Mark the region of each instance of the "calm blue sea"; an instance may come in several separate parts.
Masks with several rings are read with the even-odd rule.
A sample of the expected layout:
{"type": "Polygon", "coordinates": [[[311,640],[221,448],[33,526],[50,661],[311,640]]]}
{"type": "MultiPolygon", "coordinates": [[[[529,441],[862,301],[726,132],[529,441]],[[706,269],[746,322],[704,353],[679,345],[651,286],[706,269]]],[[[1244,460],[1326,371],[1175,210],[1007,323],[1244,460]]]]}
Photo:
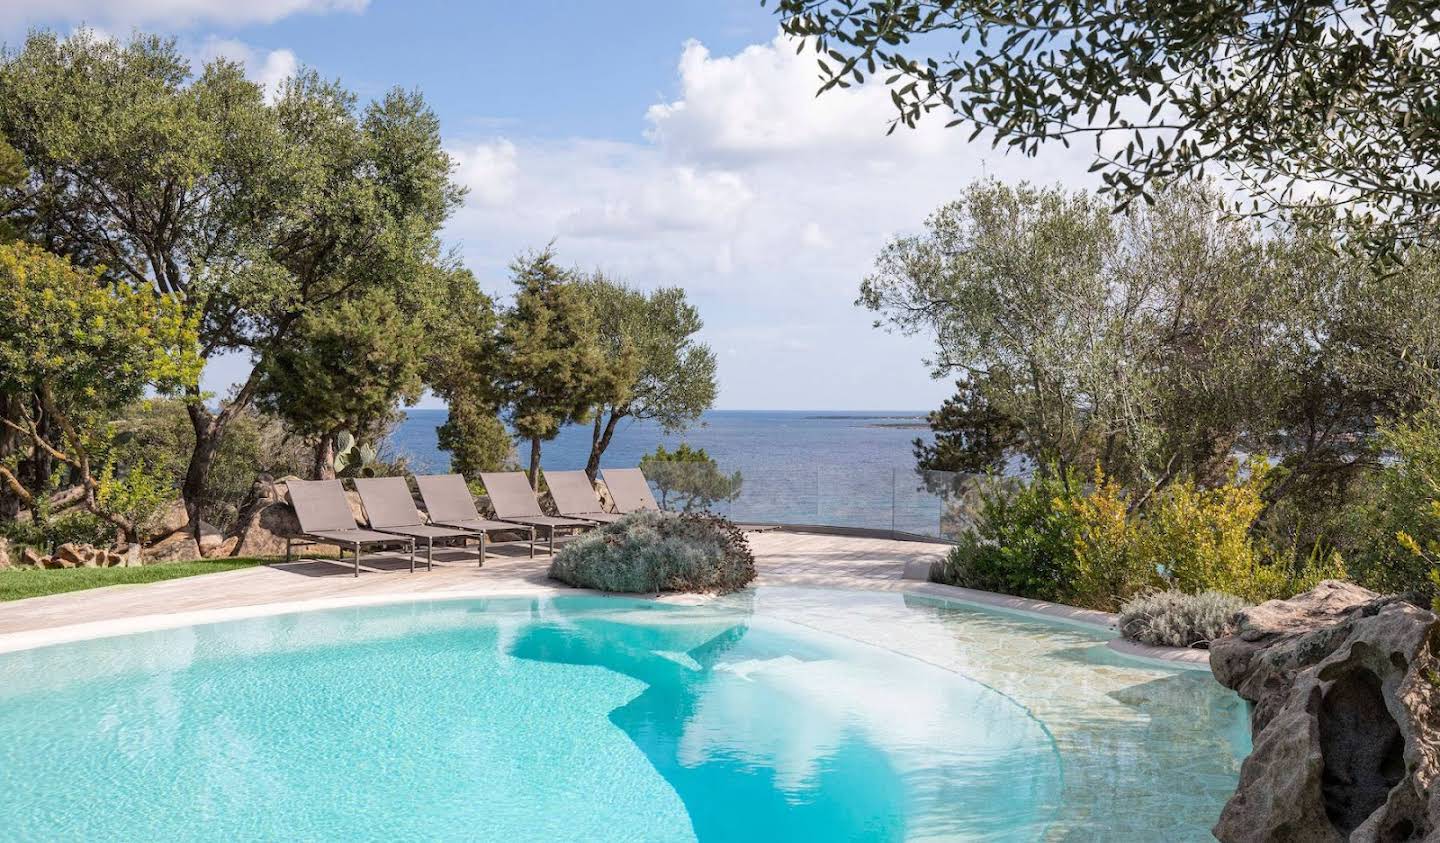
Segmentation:
{"type": "MultiPolygon", "coordinates": [[[[707,451],[726,471],[808,469],[818,465],[848,466],[858,471],[913,467],[912,439],[930,436],[923,411],[710,411],[686,433],[666,436],[653,422],[627,420],[621,423],[602,460],[602,467],[632,467],[659,443],[671,449],[682,442],[707,451]]],[[[391,445],[397,454],[406,456],[415,471],[443,471],[449,468],[449,455],[438,448],[436,430],[447,418],[446,409],[410,410],[392,436],[391,445]]],[[[566,428],[542,449],[542,467],[554,470],[583,469],[590,449],[591,426],[575,425],[566,428]]],[[[522,464],[528,457],[528,443],[519,449],[522,464]]]]}
{"type": "MultiPolygon", "coordinates": [[[[602,467],[633,467],[660,442],[670,449],[684,442],[707,451],[727,473],[740,472],[744,482],[739,499],[716,508],[737,520],[775,521],[902,530],[940,536],[941,501],[929,493],[914,471],[913,439],[930,436],[921,411],[712,411],[685,433],[666,436],[653,422],[623,421],[602,460],[602,467]]],[[[446,420],[446,410],[412,410],[391,437],[391,451],[406,458],[417,473],[448,470],[449,456],[438,449],[435,428],[446,420]]],[[[589,452],[591,427],[570,426],[542,449],[542,467],[551,470],[583,469],[589,452]]],[[[528,446],[520,447],[521,462],[528,458],[528,446]]]]}

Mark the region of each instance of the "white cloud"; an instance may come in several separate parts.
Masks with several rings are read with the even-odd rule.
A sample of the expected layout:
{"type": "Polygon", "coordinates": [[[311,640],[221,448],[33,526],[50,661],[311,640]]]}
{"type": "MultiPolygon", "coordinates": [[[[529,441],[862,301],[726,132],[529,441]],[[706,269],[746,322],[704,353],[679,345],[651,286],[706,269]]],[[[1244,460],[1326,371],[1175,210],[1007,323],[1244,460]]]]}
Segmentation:
{"type": "Polygon", "coordinates": [[[258,69],[248,71],[254,80],[262,85],[270,97],[277,96],[281,83],[294,76],[298,68],[298,61],[294,53],[286,48],[268,51],[258,69]]]}
{"type": "Polygon", "coordinates": [[[504,138],[491,142],[482,142],[449,151],[456,164],[456,178],[468,188],[470,201],[487,206],[501,205],[515,198],[518,171],[517,150],[514,144],[504,138]]]}
{"type": "Polygon", "coordinates": [[[0,6],[0,28],[10,29],[43,21],[89,22],[126,26],[156,24],[174,27],[205,23],[232,25],[268,23],[299,13],[362,12],[368,5],[368,0],[208,0],[5,0],[0,6]]]}
{"type": "Polygon", "coordinates": [[[926,215],[981,175],[1045,183],[1090,184],[1084,150],[1049,149],[1037,159],[1001,155],[934,120],[885,136],[893,106],[884,88],[870,84],[817,96],[813,54],[796,55],[792,42],[778,38],[730,56],[715,56],[695,41],[683,46],[678,64],[679,94],[637,115],[637,142],[523,139],[517,126],[506,140],[450,144],[471,197],[449,226],[448,237],[460,241],[467,262],[494,289],[504,291],[504,269],[515,253],[556,239],[563,260],[613,273],[642,285],[681,284],[696,300],[706,321],[705,339],[726,352],[721,367],[722,407],[809,407],[915,409],[937,404],[951,386],[930,381],[923,359],[932,347],[927,339],[890,336],[871,328],[872,315],[853,306],[858,287],[879,250],[894,233],[919,230],[926,215]]]}
{"type": "Polygon", "coordinates": [[[812,221],[805,224],[801,230],[800,239],[803,244],[809,247],[820,249],[832,246],[830,239],[825,234],[822,228],[817,222],[812,221]]]}
{"type": "Polygon", "coordinates": [[[734,229],[754,196],[741,175],[732,172],[696,170],[693,166],[661,167],[623,195],[606,197],[575,209],[562,223],[562,233],[591,238],[644,238],[667,232],[714,232],[734,229]]]}
{"type": "Polygon", "coordinates": [[[950,140],[929,124],[919,130],[886,136],[887,121],[894,115],[890,97],[882,86],[870,85],[835,90],[816,98],[816,66],[811,52],[796,55],[792,42],[779,38],[766,45],[752,45],[733,57],[715,57],[701,44],[692,40],[684,46],[679,64],[683,93],[681,99],[652,106],[645,116],[650,125],[645,135],[670,155],[691,161],[754,160],[834,154],[849,158],[862,151],[877,153],[884,159],[944,147],[950,140]]]}

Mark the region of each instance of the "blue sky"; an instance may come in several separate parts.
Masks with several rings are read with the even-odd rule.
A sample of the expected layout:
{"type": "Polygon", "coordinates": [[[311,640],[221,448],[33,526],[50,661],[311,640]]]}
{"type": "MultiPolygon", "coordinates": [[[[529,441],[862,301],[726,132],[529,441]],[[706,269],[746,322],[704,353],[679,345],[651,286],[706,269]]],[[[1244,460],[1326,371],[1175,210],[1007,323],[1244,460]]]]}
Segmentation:
{"type": "MultiPolygon", "coordinates": [[[[869,85],[816,98],[814,59],[780,38],[775,18],[755,0],[667,0],[663,2],[410,2],[383,0],[7,0],[0,9],[0,36],[13,46],[31,26],[69,32],[82,23],[121,38],[136,28],[173,35],[197,62],[220,54],[244,62],[251,77],[269,85],[302,64],[341,80],[367,100],[394,86],[420,89],[437,112],[469,197],[444,234],[492,293],[507,293],[505,266],[514,255],[554,239],[561,258],[584,269],[598,268],[642,287],[684,286],[707,322],[702,336],[718,353],[721,409],[924,409],[939,405],[950,385],[928,376],[929,338],[896,337],[870,327],[873,316],[852,305],[860,282],[887,238],[919,229],[928,213],[978,176],[1084,183],[1087,158],[1057,149],[1035,160],[1000,155],[937,122],[885,138],[891,107],[885,90],[869,85]]],[[[220,393],[244,370],[244,360],[212,363],[205,384],[220,393]]]]}

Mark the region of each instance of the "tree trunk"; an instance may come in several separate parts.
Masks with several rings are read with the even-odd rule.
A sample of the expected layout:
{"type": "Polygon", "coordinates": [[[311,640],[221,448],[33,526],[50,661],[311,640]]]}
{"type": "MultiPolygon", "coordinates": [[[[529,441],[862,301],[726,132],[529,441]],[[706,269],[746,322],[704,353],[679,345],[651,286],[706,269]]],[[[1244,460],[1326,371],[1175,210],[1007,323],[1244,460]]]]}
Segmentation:
{"type": "MultiPolygon", "coordinates": [[[[20,483],[33,492],[42,493],[48,489],[55,467],[55,462],[52,456],[43,449],[32,444],[28,446],[28,454],[19,458],[17,462],[17,471],[20,483]]],[[[48,413],[44,411],[38,398],[33,396],[19,399],[31,403],[31,411],[36,423],[36,429],[41,437],[51,438],[53,422],[48,413]]]]}
{"type": "Polygon", "coordinates": [[[216,416],[201,408],[197,411],[192,405],[190,412],[196,440],[187,467],[186,475],[181,489],[189,520],[191,532],[196,532],[201,519],[200,508],[207,494],[209,474],[223,439],[225,428],[220,416],[216,416]]]}
{"type": "Polygon", "coordinates": [[[592,445],[585,470],[588,478],[593,485],[599,470],[602,455],[612,440],[617,424],[623,414],[620,410],[612,410],[602,428],[601,417],[603,413],[597,413],[592,434],[592,445]]]}
{"type": "Polygon", "coordinates": [[[327,433],[322,435],[315,445],[314,454],[314,461],[312,469],[312,476],[316,479],[324,480],[335,479],[334,461],[335,455],[335,434],[327,433]]]}
{"type": "Polygon", "coordinates": [[[230,421],[240,412],[248,406],[256,387],[257,377],[256,370],[252,370],[247,379],[228,404],[218,413],[212,413],[200,403],[198,385],[186,389],[190,400],[187,409],[195,435],[195,445],[190,458],[182,488],[182,495],[190,521],[189,530],[198,538],[200,519],[200,507],[208,491],[209,474],[230,421]]]}
{"type": "Polygon", "coordinates": [[[528,476],[532,489],[538,489],[538,478],[540,466],[542,442],[541,437],[531,437],[531,450],[529,463],[528,476]]]}

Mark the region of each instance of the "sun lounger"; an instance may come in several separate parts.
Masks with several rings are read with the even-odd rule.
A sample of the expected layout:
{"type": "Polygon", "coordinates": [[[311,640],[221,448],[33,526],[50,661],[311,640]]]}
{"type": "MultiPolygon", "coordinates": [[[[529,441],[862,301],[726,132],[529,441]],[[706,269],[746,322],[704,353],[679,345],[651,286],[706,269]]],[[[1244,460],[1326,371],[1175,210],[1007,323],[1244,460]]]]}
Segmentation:
{"type": "Polygon", "coordinates": [[[553,555],[555,535],[558,529],[572,529],[576,530],[593,529],[596,525],[595,521],[545,515],[524,473],[517,472],[481,473],[481,481],[488,494],[497,519],[544,529],[548,540],[549,550],[553,555]]]}
{"type": "Polygon", "coordinates": [[[464,479],[460,474],[416,475],[415,480],[431,522],[437,526],[474,532],[483,536],[493,532],[529,532],[530,558],[534,558],[536,533],[535,527],[482,518],[479,513],[464,479]]]}
{"type": "Polygon", "coordinates": [[[290,560],[294,538],[306,539],[306,543],[334,544],[340,547],[342,563],[345,548],[350,547],[354,553],[354,576],[359,577],[361,548],[369,546],[402,546],[410,551],[410,572],[414,572],[415,556],[413,538],[359,528],[352,514],[342,485],[339,480],[304,481],[292,480],[287,483],[289,496],[300,526],[300,536],[286,538],[286,561],[290,560]]]}
{"type": "Polygon", "coordinates": [[[459,539],[462,547],[469,538],[478,537],[480,546],[479,559],[482,566],[485,555],[485,533],[426,524],[415,504],[407,482],[403,477],[358,478],[353,482],[364,506],[371,530],[408,536],[417,541],[424,540],[427,551],[427,569],[433,567],[433,548],[437,540],[444,542],[459,539]]]}
{"type": "Polygon", "coordinates": [[[603,469],[602,476],[617,511],[623,514],[640,511],[656,511],[660,509],[650,489],[647,479],[638,467],[628,469],[603,469]]]}
{"type": "Polygon", "coordinates": [[[544,479],[559,515],[603,523],[611,523],[620,519],[623,515],[605,511],[594,487],[584,471],[544,471],[544,479]]]}

